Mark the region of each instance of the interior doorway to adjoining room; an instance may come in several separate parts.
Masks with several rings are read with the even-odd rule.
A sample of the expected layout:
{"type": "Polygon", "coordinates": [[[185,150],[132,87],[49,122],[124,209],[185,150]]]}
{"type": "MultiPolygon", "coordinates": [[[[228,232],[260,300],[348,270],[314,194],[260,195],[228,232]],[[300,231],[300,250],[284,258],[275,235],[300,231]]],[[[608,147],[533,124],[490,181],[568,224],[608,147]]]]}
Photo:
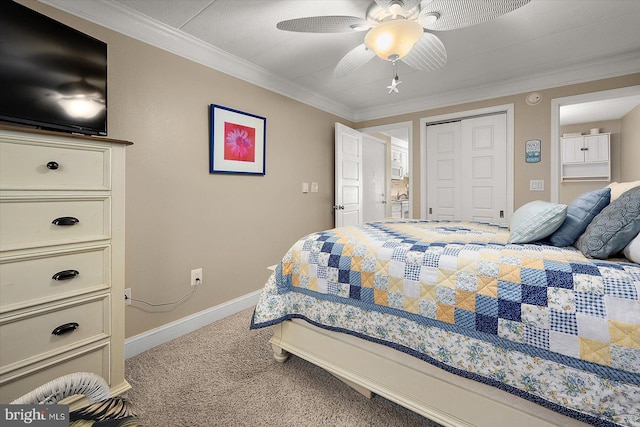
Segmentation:
{"type": "MultiPolygon", "coordinates": [[[[404,122],[358,129],[363,133],[385,142],[385,154],[386,176],[385,180],[386,188],[384,195],[385,216],[389,218],[413,218],[413,200],[411,188],[413,174],[412,161],[413,156],[412,131],[412,121],[404,122]]],[[[374,183],[368,178],[363,184],[365,189],[374,183]]],[[[374,199],[380,198],[378,194],[371,193],[374,199]]],[[[375,206],[375,200],[372,200],[372,206],[375,206]]]]}

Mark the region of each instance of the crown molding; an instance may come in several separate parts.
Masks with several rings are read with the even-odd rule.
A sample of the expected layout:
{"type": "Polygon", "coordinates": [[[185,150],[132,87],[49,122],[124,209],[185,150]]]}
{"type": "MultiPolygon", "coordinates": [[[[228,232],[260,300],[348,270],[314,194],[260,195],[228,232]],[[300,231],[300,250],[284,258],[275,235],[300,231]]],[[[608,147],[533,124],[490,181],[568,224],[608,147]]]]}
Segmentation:
{"type": "Polygon", "coordinates": [[[580,64],[520,78],[502,81],[498,83],[451,91],[444,94],[434,94],[424,93],[412,101],[406,101],[360,110],[355,113],[355,122],[384,118],[454,105],[519,94],[602,79],[626,75],[640,72],[640,56],[635,52],[631,52],[596,60],[590,61],[588,66],[580,64]]]}
{"type": "Polygon", "coordinates": [[[189,35],[132,10],[117,2],[105,0],[38,0],[43,3],[112,30],[237,78],[279,94],[333,114],[350,121],[355,117],[355,112],[343,105],[282,78],[258,66],[189,35]]]}
{"type": "Polygon", "coordinates": [[[640,58],[635,51],[592,61],[587,65],[581,64],[534,75],[466,89],[462,89],[441,94],[423,93],[409,101],[390,103],[356,111],[344,105],[289,81],[249,62],[182,32],[132,10],[115,1],[103,0],[38,0],[41,2],[89,21],[250,83],[356,123],[432,109],[546,89],[640,72],[640,58]]]}

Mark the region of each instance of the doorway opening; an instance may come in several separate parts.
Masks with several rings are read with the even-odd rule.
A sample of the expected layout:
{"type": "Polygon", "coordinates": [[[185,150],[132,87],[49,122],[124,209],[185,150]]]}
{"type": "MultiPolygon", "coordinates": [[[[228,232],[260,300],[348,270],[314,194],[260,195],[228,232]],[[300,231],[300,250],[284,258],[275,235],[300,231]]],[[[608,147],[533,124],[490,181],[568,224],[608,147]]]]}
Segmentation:
{"type": "MultiPolygon", "coordinates": [[[[385,142],[385,167],[386,173],[384,194],[373,193],[373,197],[377,197],[372,203],[382,203],[384,207],[385,218],[413,218],[413,212],[414,198],[412,193],[413,173],[412,163],[413,153],[413,125],[411,121],[364,128],[358,130],[364,134],[369,136],[371,141],[375,140],[385,142]]],[[[364,182],[365,188],[373,183],[364,182]]]]}

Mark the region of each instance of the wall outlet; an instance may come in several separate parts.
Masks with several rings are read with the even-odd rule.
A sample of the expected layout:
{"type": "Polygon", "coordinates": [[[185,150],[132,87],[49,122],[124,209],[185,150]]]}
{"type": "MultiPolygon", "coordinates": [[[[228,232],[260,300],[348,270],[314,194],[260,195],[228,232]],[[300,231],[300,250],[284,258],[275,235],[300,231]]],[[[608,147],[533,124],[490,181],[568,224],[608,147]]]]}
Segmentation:
{"type": "Polygon", "coordinates": [[[202,268],[198,268],[198,269],[191,270],[191,286],[196,286],[200,284],[202,284],[203,278],[203,273],[202,268]]]}
{"type": "Polygon", "coordinates": [[[131,301],[132,296],[131,292],[131,288],[127,288],[124,290],[125,306],[126,306],[131,304],[132,300],[131,301]]]}

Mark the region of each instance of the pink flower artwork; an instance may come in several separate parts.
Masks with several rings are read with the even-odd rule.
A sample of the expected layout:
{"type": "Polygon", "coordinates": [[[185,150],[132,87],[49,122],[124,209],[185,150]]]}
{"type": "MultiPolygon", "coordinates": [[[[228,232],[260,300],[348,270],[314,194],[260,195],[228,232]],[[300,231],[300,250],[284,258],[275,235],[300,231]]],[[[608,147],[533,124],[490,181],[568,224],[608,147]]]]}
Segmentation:
{"type": "Polygon", "coordinates": [[[255,128],[248,127],[229,122],[225,122],[224,125],[225,142],[224,149],[224,160],[231,160],[249,162],[255,162],[255,128]]]}

